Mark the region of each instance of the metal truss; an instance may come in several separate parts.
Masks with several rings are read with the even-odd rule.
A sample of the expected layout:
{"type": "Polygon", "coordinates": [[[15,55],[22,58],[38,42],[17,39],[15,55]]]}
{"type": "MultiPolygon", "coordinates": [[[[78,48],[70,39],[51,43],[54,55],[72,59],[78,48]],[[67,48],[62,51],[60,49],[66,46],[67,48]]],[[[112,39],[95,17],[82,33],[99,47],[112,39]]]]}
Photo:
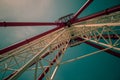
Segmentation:
{"type": "Polygon", "coordinates": [[[70,30],[72,35],[71,42],[70,46],[74,46],[80,44],[85,43],[98,49],[100,49],[100,50],[90,53],[86,54],[82,56],[78,57],[62,62],[61,64],[65,64],[71,62],[82,59],[83,58],[96,54],[101,52],[104,51],[112,55],[120,58],[120,26],[119,28],[120,24],[120,11],[118,12],[117,12],[107,15],[92,19],[78,23],[74,24],[73,26],[70,30]]]}
{"type": "Polygon", "coordinates": [[[119,17],[120,15],[120,10],[119,12],[113,13],[109,15],[107,15],[93,19],[86,21],[86,24],[85,25],[78,23],[76,23],[80,25],[75,25],[75,31],[72,32],[76,32],[73,34],[78,34],[74,36],[78,36],[83,39],[94,43],[99,44],[106,47],[111,47],[116,50],[120,50],[119,48],[120,42],[120,27],[119,29],[120,21],[119,17]],[[113,36],[117,38],[115,39],[110,37],[113,36]]]}
{"type": "Polygon", "coordinates": [[[35,40],[17,48],[7,52],[4,54],[0,56],[0,70],[1,80],[14,80],[19,79],[20,75],[22,75],[25,71],[29,71],[30,70],[34,71],[34,78],[32,79],[37,80],[35,79],[41,80],[44,78],[47,80],[53,80],[54,77],[59,65],[75,61],[92,55],[100,52],[103,51],[111,50],[118,53],[119,55],[120,49],[120,27],[119,29],[120,23],[120,19],[117,19],[119,17],[116,17],[112,20],[110,19],[114,17],[112,16],[119,16],[120,12],[116,12],[118,13],[111,14],[107,16],[102,16],[102,17],[87,21],[85,22],[88,24],[78,23],[71,26],[73,27],[65,28],[61,28],[35,40]],[[62,56],[63,56],[67,47],[74,46],[82,43],[84,42],[85,43],[89,42],[93,44],[96,44],[103,47],[103,49],[75,58],[61,63],[62,56]],[[105,22],[95,24],[96,22],[94,21],[103,21],[105,17],[109,20],[105,20],[105,22]],[[113,20],[117,20],[118,21],[111,21],[113,20]]]}
{"type": "MultiPolygon", "coordinates": [[[[25,45],[17,48],[11,51],[6,53],[5,55],[1,55],[0,58],[1,58],[0,61],[0,75],[2,75],[1,80],[5,79],[6,80],[8,79],[13,80],[17,79],[24,71],[34,67],[31,66],[36,65],[38,69],[38,67],[44,68],[43,66],[45,66],[45,65],[50,68],[51,68],[51,67],[55,61],[58,67],[59,63],[58,64],[60,58],[59,58],[62,53],[63,55],[65,48],[66,50],[66,46],[69,42],[70,36],[69,37],[69,32],[62,28],[63,29],[58,30],[36,40],[25,45]],[[39,66],[38,65],[38,64],[39,60],[40,62],[42,66],[39,66]],[[46,60],[47,64],[42,64],[41,62],[45,62],[46,60]],[[12,75],[10,75],[6,73],[10,71],[11,72],[10,74],[12,75]],[[49,58],[48,59],[44,58],[47,56],[47,58],[49,54],[49,58]],[[55,56],[55,59],[53,59],[54,58],[55,56]],[[52,62],[52,58],[53,60],[52,62]]],[[[37,74],[34,75],[37,76],[37,74]]],[[[44,70],[43,71],[44,73],[44,70]]]]}
{"type": "Polygon", "coordinates": [[[0,50],[0,80],[19,80],[22,75],[26,72],[32,71],[29,73],[33,76],[33,80],[44,80],[42,79],[49,80],[54,80],[54,77],[60,65],[61,66],[67,63],[82,59],[87,57],[101,52],[104,51],[112,55],[120,58],[120,11],[117,11],[120,9],[120,5],[116,8],[109,9],[107,10],[94,15],[79,19],[76,19],[81,12],[94,0],[88,0],[83,7],[79,9],[77,13],[73,15],[73,17],[62,23],[61,22],[51,23],[50,22],[46,23],[18,23],[0,22],[0,26],[26,26],[30,25],[34,26],[45,25],[59,25],[59,26],[49,31],[34,37],[13,45],[2,50],[0,50]],[[62,62],[62,58],[64,55],[67,48],[82,44],[83,43],[85,43],[89,45],[98,49],[97,51],[86,54],[85,55],[62,62]]]}

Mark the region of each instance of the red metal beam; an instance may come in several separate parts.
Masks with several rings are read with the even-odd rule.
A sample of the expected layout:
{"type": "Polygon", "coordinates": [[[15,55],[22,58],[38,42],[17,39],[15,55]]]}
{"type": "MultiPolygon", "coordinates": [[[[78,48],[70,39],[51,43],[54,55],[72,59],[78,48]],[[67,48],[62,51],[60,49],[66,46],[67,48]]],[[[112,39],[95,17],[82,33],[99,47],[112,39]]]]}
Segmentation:
{"type": "MultiPolygon", "coordinates": [[[[42,80],[44,78],[45,74],[43,73],[39,76],[38,80],[42,80]]],[[[50,68],[48,67],[45,69],[45,73],[49,73],[48,72],[50,68]]]]}
{"type": "Polygon", "coordinates": [[[57,27],[53,29],[38,35],[23,41],[16,44],[8,47],[1,50],[0,51],[0,55],[1,55],[7,52],[17,48],[24,45],[29,43],[30,42],[42,37],[50,33],[62,28],[63,27],[57,27]]]}
{"type": "MultiPolygon", "coordinates": [[[[113,39],[119,39],[119,37],[117,37],[120,36],[120,34],[117,34],[118,36],[114,35],[116,34],[111,34],[109,35],[105,34],[101,35],[106,39],[110,39],[108,38],[113,39]]],[[[100,37],[101,40],[103,38],[101,36],[97,36],[98,39],[100,37]]]]}
{"type": "MultiPolygon", "coordinates": [[[[108,34],[103,34],[102,36],[106,39],[109,39],[110,38],[110,39],[119,39],[119,37],[118,36],[120,36],[120,34],[117,34],[117,35],[113,34],[108,35],[108,34]],[[119,35],[117,36],[117,35],[119,35]]],[[[96,36],[96,38],[104,39],[100,35],[99,36],[96,36]]],[[[94,36],[90,36],[89,38],[94,38],[94,36]]],[[[85,38],[86,36],[84,36],[85,38]]]]}
{"type": "MultiPolygon", "coordinates": [[[[41,56],[42,59],[49,55],[50,53],[57,49],[61,47],[63,45],[68,43],[66,41],[65,43],[61,43],[56,46],[55,47],[51,49],[52,50],[47,52],[41,56]]],[[[34,62],[30,67],[34,65],[36,62],[34,62]]],[[[40,58],[40,60],[41,60],[41,59],[40,58]]]]}
{"type": "Polygon", "coordinates": [[[70,20],[73,21],[82,13],[82,11],[86,9],[93,0],[88,0],[78,11],[74,14],[72,19],[70,20]]]}
{"type": "Polygon", "coordinates": [[[9,80],[9,78],[13,76],[17,71],[14,72],[7,77],[2,80],[9,80]]]}
{"type": "MultiPolygon", "coordinates": [[[[108,52],[107,53],[119,58],[120,58],[120,53],[118,52],[113,51],[109,49],[109,50],[104,51],[104,52],[108,52]]],[[[104,49],[105,49],[105,48],[96,44],[86,41],[85,43],[91,46],[101,50],[104,49]]]]}
{"type": "MultiPolygon", "coordinates": [[[[115,40],[115,39],[119,39],[119,37],[117,37],[120,36],[120,34],[118,34],[118,36],[115,35],[116,34],[111,34],[108,36],[107,34],[103,34],[105,35],[101,35],[106,39],[110,39],[108,38],[115,40]]],[[[72,47],[78,45],[80,44],[74,44],[75,43],[78,41],[82,41],[83,40],[77,37],[73,39],[72,39],[69,44],[71,48],[72,47]],[[73,43],[74,45],[72,45],[73,43]]],[[[101,36],[96,36],[96,38],[104,39],[101,37],[101,36]]],[[[93,36],[88,37],[91,38],[93,38],[93,36]]],[[[84,36],[85,38],[87,37],[85,36],[84,36]]]]}
{"type": "Polygon", "coordinates": [[[25,26],[49,26],[58,25],[56,26],[61,25],[62,25],[62,23],[56,22],[0,22],[0,27],[12,27],[25,26]]]}
{"type": "MultiPolygon", "coordinates": [[[[91,46],[101,50],[104,49],[105,49],[105,48],[97,44],[87,41],[83,42],[91,46]]],[[[120,58],[120,52],[116,52],[112,50],[110,50],[110,49],[103,52],[107,52],[107,53],[119,58],[120,58]]],[[[78,36],[77,40],[82,41],[84,41],[84,39],[83,39],[79,37],[78,36]]]]}
{"type": "MultiPolygon", "coordinates": [[[[55,58],[51,61],[50,66],[54,64],[56,62],[57,58],[59,58],[61,56],[62,52],[60,52],[62,51],[58,52],[55,58]]],[[[44,72],[39,76],[38,80],[42,80],[45,76],[44,72]]],[[[46,75],[49,71],[51,69],[49,68],[51,67],[47,67],[45,70],[46,75]]]]}
{"type": "Polygon", "coordinates": [[[97,13],[93,14],[89,16],[84,17],[71,22],[71,23],[75,23],[84,21],[94,18],[105,15],[107,15],[114,12],[120,11],[120,5],[117,5],[117,6],[110,8],[107,9],[97,13]]]}

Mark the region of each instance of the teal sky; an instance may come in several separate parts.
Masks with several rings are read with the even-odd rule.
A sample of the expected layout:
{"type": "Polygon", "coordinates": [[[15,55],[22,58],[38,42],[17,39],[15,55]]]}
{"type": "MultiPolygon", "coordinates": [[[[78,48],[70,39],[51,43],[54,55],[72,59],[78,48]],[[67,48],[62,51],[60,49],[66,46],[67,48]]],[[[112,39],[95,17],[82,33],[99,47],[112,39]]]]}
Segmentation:
{"type": "MultiPolygon", "coordinates": [[[[53,22],[59,18],[60,17],[70,13],[74,13],[88,0],[0,0],[0,21],[12,21],[25,22],[29,21],[36,22],[44,22],[48,21],[53,22]]],[[[120,80],[120,59],[103,52],[100,53],[83,59],[77,61],[62,65],[60,67],[55,77],[55,80],[120,80]]],[[[0,28],[0,49],[4,48],[20,41],[24,40],[33,36],[41,33],[50,29],[54,28],[56,26],[42,27],[33,27],[29,26],[31,27],[12,27],[10,28],[6,27],[0,28]]],[[[116,5],[120,4],[120,0],[94,0],[94,2],[78,17],[82,17],[105,9],[116,5]]],[[[66,53],[63,60],[71,59],[72,58],[89,53],[93,51],[94,51],[98,50],[94,48],[83,43],[83,44],[73,47],[67,49],[66,53]]],[[[25,75],[21,76],[20,80],[30,80],[32,76],[30,78],[30,74],[26,73],[25,75]]]]}

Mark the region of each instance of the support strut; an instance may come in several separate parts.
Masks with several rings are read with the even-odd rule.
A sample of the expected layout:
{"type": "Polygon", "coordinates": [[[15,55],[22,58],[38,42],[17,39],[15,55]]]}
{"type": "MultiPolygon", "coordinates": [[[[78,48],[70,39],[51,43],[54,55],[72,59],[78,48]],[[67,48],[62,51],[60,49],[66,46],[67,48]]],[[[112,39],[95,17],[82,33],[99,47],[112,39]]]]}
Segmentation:
{"type": "Polygon", "coordinates": [[[70,20],[73,21],[84,11],[82,10],[85,10],[93,0],[89,0],[77,11],[79,12],[77,12],[72,16],[74,17],[70,20]]]}
{"type": "MultiPolygon", "coordinates": [[[[105,49],[105,48],[101,46],[96,44],[89,41],[87,41],[83,42],[91,46],[101,50],[104,49],[105,49]]],[[[115,51],[109,49],[109,50],[104,51],[107,52],[107,53],[119,58],[120,58],[120,53],[119,52],[115,52],[115,51]]],[[[84,39],[80,38],[79,39],[80,41],[84,41],[84,39]]]]}
{"type": "Polygon", "coordinates": [[[95,18],[100,16],[107,15],[114,12],[120,11],[120,5],[116,5],[118,6],[115,6],[111,8],[109,8],[100,12],[93,14],[92,15],[81,18],[78,19],[74,21],[71,22],[74,23],[75,23],[84,21],[95,18]]]}

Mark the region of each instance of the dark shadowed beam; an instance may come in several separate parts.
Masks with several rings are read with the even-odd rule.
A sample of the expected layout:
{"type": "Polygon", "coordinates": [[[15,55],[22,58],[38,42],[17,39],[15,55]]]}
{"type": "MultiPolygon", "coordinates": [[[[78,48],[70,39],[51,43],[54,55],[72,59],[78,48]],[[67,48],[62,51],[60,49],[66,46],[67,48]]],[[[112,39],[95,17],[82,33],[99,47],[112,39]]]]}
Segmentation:
{"type": "Polygon", "coordinates": [[[100,12],[94,14],[81,18],[78,19],[71,22],[72,24],[75,23],[81,22],[84,21],[95,18],[100,16],[107,15],[114,12],[120,11],[120,5],[116,5],[118,6],[115,6],[111,8],[109,8],[100,12]]]}
{"type": "MultiPolygon", "coordinates": [[[[84,42],[87,44],[100,50],[105,49],[105,48],[96,44],[92,43],[88,41],[84,42]]],[[[120,58],[120,53],[118,52],[113,51],[109,49],[109,50],[104,51],[104,52],[108,52],[107,53],[119,58],[120,58]]]]}
{"type": "Polygon", "coordinates": [[[62,23],[56,22],[0,22],[0,27],[14,27],[27,26],[57,26],[62,25],[62,23]]]}
{"type": "MultiPolygon", "coordinates": [[[[97,44],[93,43],[89,41],[85,41],[84,43],[85,43],[100,50],[105,49],[105,48],[97,44]]],[[[120,58],[120,52],[116,52],[112,50],[108,49],[110,50],[103,51],[106,52],[107,52],[107,53],[119,58],[120,58]]],[[[79,37],[78,36],[77,40],[82,41],[84,41],[84,39],[83,39],[79,37]]]]}
{"type": "Polygon", "coordinates": [[[9,80],[10,77],[14,75],[17,71],[14,72],[7,77],[2,80],[9,80]]]}
{"type": "MultiPolygon", "coordinates": [[[[114,35],[116,34],[109,34],[111,35],[105,34],[101,35],[103,36],[102,38],[100,35],[95,37],[98,39],[100,39],[98,38],[103,39],[103,37],[106,39],[110,39],[108,38],[115,40],[115,39],[119,39],[118,35],[119,37],[120,35],[120,34],[114,35]]],[[[90,36],[90,38],[94,38],[94,36],[90,36]]],[[[85,35],[84,37],[86,37],[85,35]]]]}

